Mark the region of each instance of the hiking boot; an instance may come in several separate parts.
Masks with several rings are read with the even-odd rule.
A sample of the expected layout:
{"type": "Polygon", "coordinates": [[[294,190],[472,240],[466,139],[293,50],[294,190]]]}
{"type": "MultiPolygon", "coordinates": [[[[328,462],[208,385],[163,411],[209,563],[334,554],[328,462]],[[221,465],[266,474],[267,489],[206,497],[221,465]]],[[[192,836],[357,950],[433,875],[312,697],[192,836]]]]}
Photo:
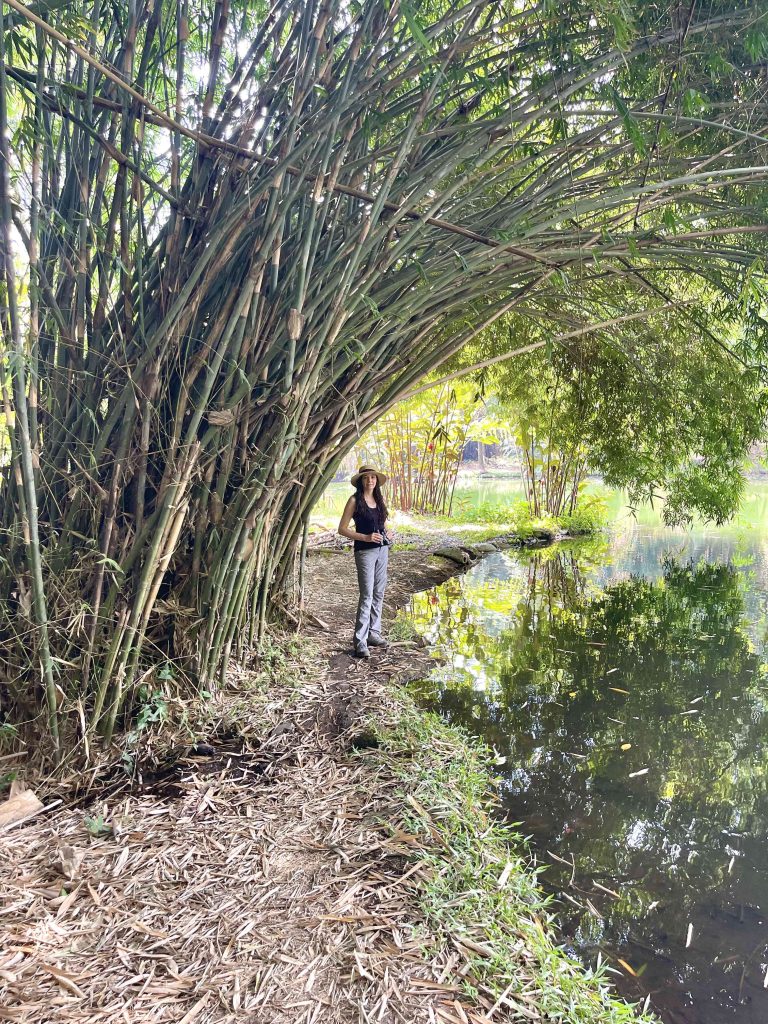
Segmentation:
{"type": "Polygon", "coordinates": [[[354,656],[359,658],[366,659],[370,659],[370,652],[367,646],[356,646],[354,650],[354,656]]]}
{"type": "Polygon", "coordinates": [[[377,634],[369,634],[368,639],[368,644],[371,646],[378,647],[386,649],[389,645],[389,641],[377,634]]]}

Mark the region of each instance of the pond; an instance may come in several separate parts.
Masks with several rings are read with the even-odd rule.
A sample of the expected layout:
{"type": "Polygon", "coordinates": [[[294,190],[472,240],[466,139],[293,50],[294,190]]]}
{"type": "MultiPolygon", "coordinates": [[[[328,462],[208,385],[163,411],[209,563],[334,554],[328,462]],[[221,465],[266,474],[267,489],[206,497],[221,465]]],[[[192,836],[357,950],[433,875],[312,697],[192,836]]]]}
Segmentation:
{"type": "Polygon", "coordinates": [[[767,621],[768,595],[768,538],[731,531],[681,533],[644,527],[626,528],[609,539],[565,544],[531,553],[495,552],[464,575],[412,599],[409,615],[443,662],[418,689],[425,704],[484,739],[496,751],[503,811],[528,839],[545,889],[553,894],[563,944],[590,965],[600,956],[610,959],[620,993],[631,1000],[645,999],[668,1024],[763,1024],[768,1018],[768,721],[767,621]]]}

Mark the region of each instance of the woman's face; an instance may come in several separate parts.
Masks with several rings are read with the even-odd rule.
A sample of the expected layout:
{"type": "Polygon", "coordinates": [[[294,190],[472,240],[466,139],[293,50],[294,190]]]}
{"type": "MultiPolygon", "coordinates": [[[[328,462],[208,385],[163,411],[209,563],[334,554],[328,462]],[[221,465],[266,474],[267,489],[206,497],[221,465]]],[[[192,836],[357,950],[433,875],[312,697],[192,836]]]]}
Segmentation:
{"type": "Polygon", "coordinates": [[[375,488],[377,481],[377,475],[374,473],[366,473],[361,477],[364,492],[370,494],[375,488]]]}

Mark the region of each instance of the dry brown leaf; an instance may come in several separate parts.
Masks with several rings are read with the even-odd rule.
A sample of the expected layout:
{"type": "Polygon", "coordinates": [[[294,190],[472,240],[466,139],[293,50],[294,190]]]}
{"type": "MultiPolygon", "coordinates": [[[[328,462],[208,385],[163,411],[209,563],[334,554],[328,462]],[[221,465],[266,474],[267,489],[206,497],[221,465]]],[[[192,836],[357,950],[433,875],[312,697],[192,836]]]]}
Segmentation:
{"type": "Polygon", "coordinates": [[[0,830],[14,823],[29,819],[37,815],[43,808],[43,804],[31,789],[13,791],[15,780],[12,786],[12,795],[0,805],[0,830]]]}
{"type": "Polygon", "coordinates": [[[59,861],[63,873],[67,878],[72,879],[77,878],[86,850],[77,848],[66,844],[59,845],[59,861]]]}

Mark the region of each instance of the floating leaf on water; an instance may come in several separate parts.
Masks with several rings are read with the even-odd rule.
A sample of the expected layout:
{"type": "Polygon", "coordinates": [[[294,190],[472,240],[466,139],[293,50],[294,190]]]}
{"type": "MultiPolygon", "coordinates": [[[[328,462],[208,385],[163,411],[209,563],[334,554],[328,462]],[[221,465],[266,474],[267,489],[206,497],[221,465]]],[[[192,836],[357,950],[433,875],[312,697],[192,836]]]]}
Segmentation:
{"type": "Polygon", "coordinates": [[[548,855],[554,860],[565,865],[570,868],[573,868],[573,863],[547,850],[548,855]]]}
{"type": "Polygon", "coordinates": [[[571,691],[570,690],[569,695],[571,698],[575,698],[577,695],[577,691],[571,691]]]}
{"type": "Polygon", "coordinates": [[[623,743],[620,748],[623,752],[624,751],[631,749],[632,744],[628,743],[623,743]]]}
{"type": "Polygon", "coordinates": [[[655,899],[648,907],[648,912],[649,912],[653,910],[659,905],[659,901],[655,899]]]}
{"type": "Polygon", "coordinates": [[[620,688],[611,686],[609,689],[615,692],[620,693],[624,695],[629,695],[629,691],[625,689],[620,688]]]}
{"type": "Polygon", "coordinates": [[[638,976],[635,970],[624,960],[620,958],[617,958],[617,962],[630,974],[634,977],[638,976]]]}
{"type": "Polygon", "coordinates": [[[648,773],[649,769],[647,767],[631,773],[630,772],[628,777],[631,778],[644,775],[648,773]]]}

